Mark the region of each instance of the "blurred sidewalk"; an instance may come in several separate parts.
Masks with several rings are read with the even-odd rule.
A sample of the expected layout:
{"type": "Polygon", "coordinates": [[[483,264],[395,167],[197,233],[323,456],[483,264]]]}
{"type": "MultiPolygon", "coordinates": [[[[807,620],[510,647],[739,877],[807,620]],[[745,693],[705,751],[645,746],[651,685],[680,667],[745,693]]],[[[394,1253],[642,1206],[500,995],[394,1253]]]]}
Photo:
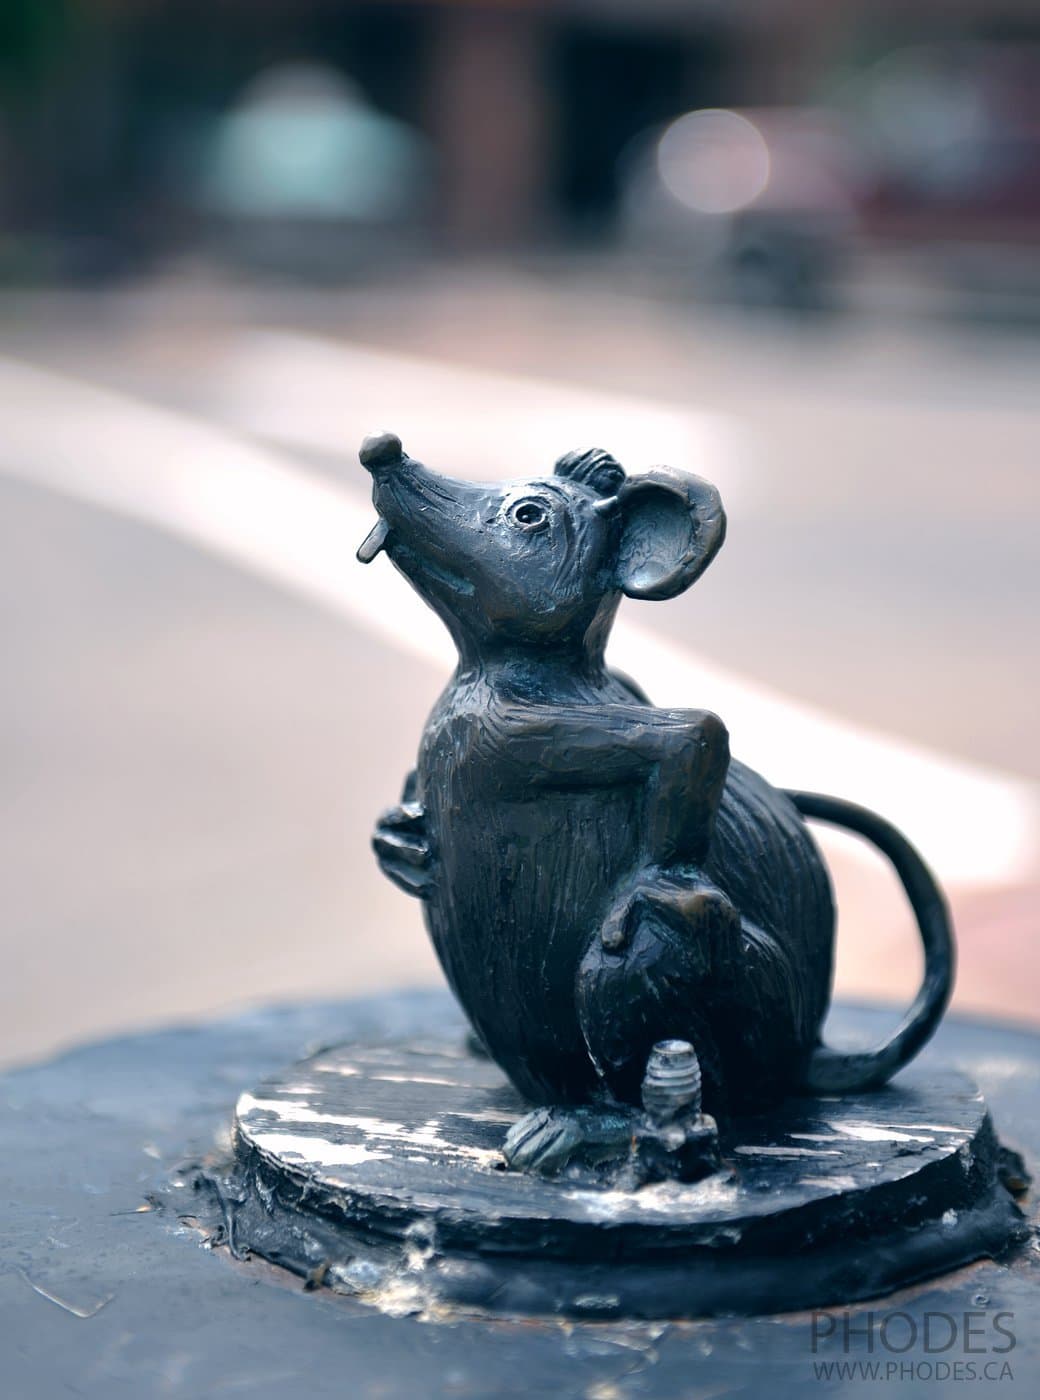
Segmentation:
{"type": "MultiPolygon", "coordinates": [[[[443,272],[407,285],[324,295],[256,294],[190,281],[109,297],[12,298],[0,304],[0,351],[278,443],[311,471],[360,486],[355,442],[335,442],[336,408],[288,431],[277,402],[296,393],[290,361],[280,380],[260,373],[264,326],[584,386],[694,410],[713,425],[733,482],[730,542],[693,594],[638,619],[704,656],[836,714],[1011,773],[1040,776],[1040,746],[1032,720],[1037,690],[1035,538],[1040,512],[1036,472],[1038,347],[1025,342],[955,338],[949,333],[755,326],[565,278],[443,272]]],[[[36,1053],[73,1037],[254,1000],[366,989],[437,976],[415,906],[381,880],[367,850],[372,815],[394,797],[443,674],[182,543],[119,517],[0,477],[4,626],[9,671],[3,697],[6,988],[0,1056],[36,1053]]],[[[1034,1017],[1036,871],[1014,887],[957,893],[963,951],[960,1005],[1034,1017]]],[[[915,975],[913,943],[898,897],[878,870],[838,855],[843,931],[840,984],[848,993],[907,996],[915,975]]],[[[473,402],[496,475],[496,402],[473,402]]],[[[413,449],[447,471],[455,466],[416,441],[413,449]]],[[[430,433],[448,450],[452,422],[430,433]]],[[[713,461],[680,464],[713,476],[713,461]]]]}

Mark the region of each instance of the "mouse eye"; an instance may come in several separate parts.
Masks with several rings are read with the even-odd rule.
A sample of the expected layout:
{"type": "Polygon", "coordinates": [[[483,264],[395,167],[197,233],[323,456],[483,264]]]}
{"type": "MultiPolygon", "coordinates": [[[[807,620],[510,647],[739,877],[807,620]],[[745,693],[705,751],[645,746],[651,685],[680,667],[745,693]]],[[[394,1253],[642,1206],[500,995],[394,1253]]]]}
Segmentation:
{"type": "Polygon", "coordinates": [[[549,508],[539,499],[530,498],[514,502],[508,509],[508,520],[516,527],[532,533],[546,528],[550,522],[549,508]]]}

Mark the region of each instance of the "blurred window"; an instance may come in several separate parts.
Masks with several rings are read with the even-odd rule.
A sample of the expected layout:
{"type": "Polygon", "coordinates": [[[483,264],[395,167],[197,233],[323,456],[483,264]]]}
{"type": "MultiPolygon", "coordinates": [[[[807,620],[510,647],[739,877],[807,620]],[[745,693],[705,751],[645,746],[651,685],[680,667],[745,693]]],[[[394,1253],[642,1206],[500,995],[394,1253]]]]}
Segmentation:
{"type": "Polygon", "coordinates": [[[401,217],[425,181],[427,161],[423,141],[410,127],[370,107],[354,84],[333,69],[312,65],[288,65],[269,70],[256,78],[217,129],[206,175],[205,203],[215,212],[232,216],[377,221],[401,217]]]}

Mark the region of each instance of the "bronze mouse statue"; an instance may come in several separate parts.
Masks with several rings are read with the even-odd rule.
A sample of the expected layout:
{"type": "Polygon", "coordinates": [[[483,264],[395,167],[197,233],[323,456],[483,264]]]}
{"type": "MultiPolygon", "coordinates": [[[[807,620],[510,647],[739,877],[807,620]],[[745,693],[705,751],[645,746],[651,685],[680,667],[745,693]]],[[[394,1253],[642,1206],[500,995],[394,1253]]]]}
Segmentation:
{"type": "Polygon", "coordinates": [[[479,485],[440,476],[405,454],[395,434],[367,437],[359,456],[372,477],[379,522],[358,553],[364,563],[383,550],[450,630],[459,654],[458,668],[430,716],[400,804],[378,824],[373,843],[385,874],[423,902],[428,928],[448,980],[486,1050],[537,1110],[511,1131],[504,1150],[511,1166],[556,1170],[601,1138],[625,1138],[631,1116],[647,1101],[646,1068],[660,1042],[684,1043],[703,1077],[704,1107],[718,1117],[769,1107],[789,1093],[862,1091],[885,1083],[930,1038],[949,1000],[953,969],[952,931],[943,898],[920,856],[892,826],[870,812],[839,799],[779,790],[729,756],[726,728],[710,711],[655,708],[633,682],[605,667],[605,645],[621,597],[664,600],[688,588],[710,563],[725,539],[725,514],[714,486],[663,466],[632,477],[604,450],[570,453],[557,461],[554,474],[513,485],[479,485]],[[807,817],[838,823],[872,840],[893,862],[917,916],[926,959],[922,989],[895,1034],[872,1052],[842,1054],[821,1045],[831,986],[835,915],[827,869],[805,822],[807,817]]]}

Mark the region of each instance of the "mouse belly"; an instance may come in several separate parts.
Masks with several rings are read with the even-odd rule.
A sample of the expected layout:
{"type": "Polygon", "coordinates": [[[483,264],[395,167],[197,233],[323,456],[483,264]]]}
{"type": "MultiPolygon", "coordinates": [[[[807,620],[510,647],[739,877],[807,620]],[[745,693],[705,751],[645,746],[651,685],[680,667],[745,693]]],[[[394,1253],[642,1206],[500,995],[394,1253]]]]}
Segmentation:
{"type": "Polygon", "coordinates": [[[575,980],[579,964],[618,887],[639,865],[640,795],[635,788],[570,792],[544,791],[519,800],[491,799],[456,788],[451,793],[426,790],[426,806],[438,857],[436,891],[425,907],[430,935],[452,988],[487,1048],[524,1095],[535,1102],[584,1102],[599,1082],[576,1015],[575,980]]]}

